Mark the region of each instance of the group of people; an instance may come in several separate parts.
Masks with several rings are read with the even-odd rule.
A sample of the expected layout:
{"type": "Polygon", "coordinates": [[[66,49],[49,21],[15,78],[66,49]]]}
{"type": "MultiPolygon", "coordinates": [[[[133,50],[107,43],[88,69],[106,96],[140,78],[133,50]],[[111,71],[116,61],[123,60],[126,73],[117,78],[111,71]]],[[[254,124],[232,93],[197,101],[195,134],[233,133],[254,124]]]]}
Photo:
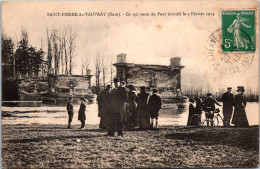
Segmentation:
{"type": "MultiPolygon", "coordinates": [[[[97,98],[98,104],[98,117],[100,117],[100,123],[99,128],[108,130],[108,135],[114,136],[116,132],[119,136],[123,136],[123,130],[125,126],[129,129],[137,128],[144,129],[154,128],[158,128],[158,123],[159,111],[162,105],[161,98],[157,94],[157,89],[152,89],[152,95],[146,92],[146,88],[144,86],[140,87],[140,92],[136,96],[135,90],[133,85],[126,86],[126,82],[124,81],[119,82],[117,78],[114,81],[114,88],[112,89],[111,85],[107,85],[105,90],[100,93],[97,98]]],[[[81,102],[78,114],[78,119],[81,123],[81,127],[79,129],[85,128],[85,123],[86,117],[85,112],[86,108],[85,99],[81,98],[81,102]]],[[[73,118],[74,112],[72,103],[74,99],[70,98],[67,104],[68,117],[69,115],[68,124],[68,128],[71,129],[71,123],[73,118]]]]}
{"type": "MultiPolygon", "coordinates": [[[[78,129],[81,129],[85,127],[86,113],[85,115],[86,107],[85,100],[84,98],[80,98],[81,103],[80,106],[78,113],[78,119],[81,123],[81,127],[78,129]]],[[[74,115],[73,102],[73,98],[69,98],[67,105],[67,109],[69,118],[68,121],[68,129],[71,129],[71,123],[74,115]]]]}
{"type": "MultiPolygon", "coordinates": [[[[234,98],[234,96],[231,92],[232,88],[228,87],[226,92],[222,95],[223,109],[223,117],[224,115],[223,124],[225,126],[230,126],[230,122],[236,126],[237,127],[248,127],[249,125],[246,114],[245,110],[247,102],[246,98],[244,95],[245,90],[243,86],[238,86],[237,89],[237,93],[234,98]],[[233,114],[232,122],[231,120],[232,114],[233,114]],[[233,107],[234,109],[234,114],[233,111],[233,107]]],[[[190,118],[195,114],[201,114],[203,110],[204,111],[206,116],[207,122],[208,127],[210,121],[211,125],[212,126],[213,126],[213,122],[214,114],[216,111],[215,105],[217,105],[222,106],[213,98],[211,93],[207,93],[207,97],[202,97],[194,99],[190,99],[188,125],[198,125],[196,120],[190,118]]]]}
{"type": "Polygon", "coordinates": [[[158,121],[159,111],[162,105],[161,98],[157,94],[157,89],[152,89],[152,95],[146,92],[144,85],[140,89],[140,93],[136,94],[134,90],[134,86],[130,85],[126,87],[126,82],[124,81],[119,82],[117,78],[114,81],[114,88],[112,89],[111,85],[107,85],[105,90],[100,93],[97,98],[98,104],[98,115],[100,118],[100,128],[108,130],[108,135],[113,136],[117,132],[119,136],[123,136],[123,128],[126,127],[129,129],[132,129],[138,127],[141,129],[158,128],[158,121]],[[155,125],[153,124],[155,120],[155,125]]]}

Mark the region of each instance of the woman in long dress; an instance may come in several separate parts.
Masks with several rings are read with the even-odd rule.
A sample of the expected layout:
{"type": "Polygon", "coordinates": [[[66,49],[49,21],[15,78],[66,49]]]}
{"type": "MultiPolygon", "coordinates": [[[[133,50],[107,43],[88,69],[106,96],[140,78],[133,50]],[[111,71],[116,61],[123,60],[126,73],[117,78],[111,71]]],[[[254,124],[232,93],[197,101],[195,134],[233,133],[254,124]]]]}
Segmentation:
{"type": "Polygon", "coordinates": [[[148,129],[150,126],[150,119],[148,105],[147,101],[149,96],[149,94],[145,92],[145,87],[141,87],[141,91],[137,96],[137,109],[136,107],[137,114],[137,118],[139,125],[140,129],[148,129]]]}
{"type": "Polygon", "coordinates": [[[247,102],[246,98],[243,94],[245,90],[243,86],[239,86],[237,90],[238,93],[239,94],[235,95],[235,107],[233,116],[232,123],[233,124],[237,127],[248,127],[249,125],[246,114],[245,109],[247,102]]]}
{"type": "Polygon", "coordinates": [[[233,33],[234,39],[234,45],[236,48],[237,49],[242,48],[246,48],[246,49],[248,48],[249,40],[247,40],[243,37],[241,33],[242,31],[241,32],[241,27],[243,26],[247,28],[251,28],[251,26],[245,24],[244,21],[248,21],[248,19],[244,18],[242,18],[240,14],[239,12],[236,16],[236,18],[230,26],[229,25],[228,32],[233,33]]]}
{"type": "Polygon", "coordinates": [[[196,119],[193,119],[193,121],[191,121],[192,119],[191,118],[195,113],[196,115],[196,111],[194,103],[194,99],[189,99],[190,104],[189,107],[189,112],[187,125],[189,126],[190,125],[196,125],[196,122],[194,120],[196,119]]]}

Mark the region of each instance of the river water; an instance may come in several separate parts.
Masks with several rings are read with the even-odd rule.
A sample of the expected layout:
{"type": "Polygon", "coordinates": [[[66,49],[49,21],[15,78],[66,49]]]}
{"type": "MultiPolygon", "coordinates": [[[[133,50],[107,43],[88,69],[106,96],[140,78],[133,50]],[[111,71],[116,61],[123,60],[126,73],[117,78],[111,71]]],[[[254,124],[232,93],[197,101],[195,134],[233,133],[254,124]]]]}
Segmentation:
{"type": "MultiPolygon", "coordinates": [[[[6,112],[8,117],[2,117],[2,124],[67,124],[68,118],[67,112],[66,110],[66,106],[59,106],[41,105],[41,107],[2,107],[2,112],[6,112]]],[[[178,109],[178,105],[174,104],[163,106],[164,108],[160,110],[159,125],[186,125],[188,116],[188,103],[184,103],[181,108],[178,109]]],[[[250,125],[259,125],[259,102],[249,102],[246,108],[247,117],[250,125]]],[[[86,112],[86,124],[99,124],[98,110],[97,103],[95,102],[87,105],[86,112]]],[[[79,106],[79,102],[74,105],[74,117],[71,125],[78,125],[81,123],[77,119],[79,106]]],[[[223,118],[222,109],[220,108],[221,111],[220,114],[223,118]]]]}

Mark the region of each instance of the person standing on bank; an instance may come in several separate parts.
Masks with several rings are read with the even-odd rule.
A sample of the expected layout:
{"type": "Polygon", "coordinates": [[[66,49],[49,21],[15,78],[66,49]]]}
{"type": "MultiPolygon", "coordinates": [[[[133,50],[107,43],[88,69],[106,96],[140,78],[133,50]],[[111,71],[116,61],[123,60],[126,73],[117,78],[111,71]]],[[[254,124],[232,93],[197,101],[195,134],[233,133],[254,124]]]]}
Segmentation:
{"type": "Polygon", "coordinates": [[[201,97],[196,96],[198,97],[195,98],[196,104],[195,108],[196,114],[201,114],[202,112],[202,102],[203,102],[201,97]]]}
{"type": "Polygon", "coordinates": [[[147,102],[149,95],[150,94],[146,93],[145,88],[143,85],[140,89],[141,89],[141,91],[137,96],[137,108],[138,124],[140,129],[148,129],[150,126],[150,119],[148,111],[149,111],[148,105],[147,102]]]}
{"type": "Polygon", "coordinates": [[[128,98],[129,108],[128,106],[129,115],[127,119],[127,123],[129,128],[133,128],[136,124],[135,120],[136,118],[136,97],[137,97],[134,91],[134,87],[133,85],[129,85],[130,92],[128,94],[128,98]]]}
{"type": "Polygon", "coordinates": [[[126,117],[127,119],[126,110],[126,104],[128,99],[128,95],[127,90],[125,86],[126,81],[122,81],[121,80],[120,85],[117,90],[117,102],[119,110],[117,119],[116,124],[116,129],[118,132],[118,134],[119,136],[123,136],[123,127],[127,120],[126,117]]]}
{"type": "Polygon", "coordinates": [[[80,103],[80,108],[78,114],[78,119],[81,123],[81,127],[78,129],[81,129],[85,127],[85,123],[86,117],[85,112],[86,108],[85,99],[84,98],[80,98],[81,104],[80,103]]]}
{"type": "Polygon", "coordinates": [[[224,118],[223,120],[224,126],[230,126],[230,122],[233,110],[234,102],[234,96],[231,92],[232,88],[230,87],[228,87],[227,90],[228,91],[224,93],[222,97],[223,107],[223,114],[224,118]]]}
{"type": "Polygon", "coordinates": [[[207,93],[207,97],[202,104],[202,106],[203,106],[205,110],[204,111],[206,112],[207,126],[209,126],[209,121],[211,122],[211,126],[213,126],[213,120],[214,116],[215,104],[219,105],[217,106],[222,106],[216,101],[217,100],[213,98],[211,93],[207,93]]]}
{"type": "Polygon", "coordinates": [[[191,98],[189,100],[190,104],[189,105],[189,112],[187,125],[189,126],[193,125],[197,125],[199,124],[196,124],[196,120],[198,119],[193,118],[193,121],[191,121],[191,117],[197,113],[196,111],[195,104],[194,106],[195,100],[191,98]]]}
{"type": "Polygon", "coordinates": [[[156,130],[158,127],[158,123],[159,111],[161,108],[162,104],[161,99],[156,93],[157,93],[157,89],[153,89],[152,91],[153,93],[150,97],[148,102],[149,112],[151,119],[151,128],[153,128],[154,120],[154,118],[156,122],[155,126],[156,130]]]}
{"type": "Polygon", "coordinates": [[[233,116],[232,123],[233,124],[237,127],[249,127],[249,125],[246,114],[245,109],[247,103],[247,99],[246,98],[243,94],[245,90],[243,86],[238,86],[237,89],[238,94],[236,95],[235,96],[235,104],[234,102],[235,107],[233,116]]]}
{"type": "Polygon", "coordinates": [[[73,108],[73,103],[72,105],[73,99],[70,97],[67,104],[67,109],[69,118],[68,121],[68,127],[66,128],[71,129],[71,124],[73,117],[74,113],[73,108]]]}
{"type": "Polygon", "coordinates": [[[105,90],[100,93],[97,99],[98,103],[98,117],[100,117],[100,121],[99,128],[104,129],[108,128],[107,127],[107,119],[109,108],[109,99],[111,87],[111,85],[107,85],[105,90]]]}
{"type": "Polygon", "coordinates": [[[108,118],[107,117],[108,122],[108,126],[107,128],[108,132],[108,136],[114,136],[114,134],[116,130],[116,126],[115,121],[116,123],[119,112],[119,107],[117,103],[118,103],[118,96],[117,92],[119,84],[118,86],[118,79],[116,78],[112,81],[114,81],[114,87],[111,91],[110,96],[108,118]]]}

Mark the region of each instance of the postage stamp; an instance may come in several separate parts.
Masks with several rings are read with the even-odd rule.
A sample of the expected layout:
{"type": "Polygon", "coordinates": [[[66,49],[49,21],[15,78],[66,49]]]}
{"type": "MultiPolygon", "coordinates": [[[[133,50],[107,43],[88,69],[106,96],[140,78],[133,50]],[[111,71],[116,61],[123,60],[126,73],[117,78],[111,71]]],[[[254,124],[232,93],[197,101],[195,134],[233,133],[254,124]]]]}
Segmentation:
{"type": "Polygon", "coordinates": [[[255,15],[255,10],[225,10],[221,11],[222,33],[222,52],[255,52],[256,46],[255,15]]]}
{"type": "Polygon", "coordinates": [[[208,62],[209,62],[209,67],[214,70],[221,74],[227,75],[231,75],[239,73],[244,72],[249,68],[253,61],[254,57],[254,53],[252,52],[241,52],[242,50],[239,53],[230,51],[231,52],[221,52],[220,43],[222,42],[221,39],[221,32],[223,32],[223,29],[218,29],[215,31],[210,35],[206,44],[205,50],[205,54],[208,62]]]}

